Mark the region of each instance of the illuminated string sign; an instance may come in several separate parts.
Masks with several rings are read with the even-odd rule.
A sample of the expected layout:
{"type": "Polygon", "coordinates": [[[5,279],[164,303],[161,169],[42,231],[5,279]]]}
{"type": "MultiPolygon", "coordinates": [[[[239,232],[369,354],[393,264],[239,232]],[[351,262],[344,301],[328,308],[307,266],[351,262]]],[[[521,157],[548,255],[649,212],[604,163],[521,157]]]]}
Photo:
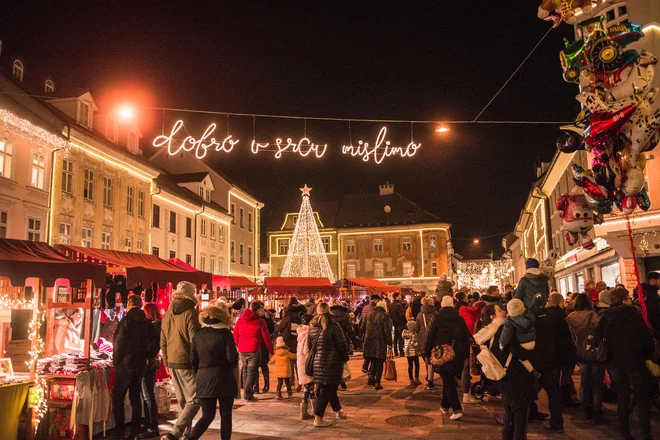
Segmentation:
{"type": "MultiPolygon", "coordinates": [[[[194,152],[195,156],[200,159],[205,158],[209,150],[228,153],[239,143],[239,139],[234,139],[232,135],[228,135],[222,140],[216,139],[214,133],[217,127],[215,123],[210,124],[200,136],[196,138],[189,134],[185,138],[177,136],[182,130],[186,132],[183,120],[178,120],[173,126],[169,134],[157,136],[153,142],[153,147],[167,147],[168,154],[173,156],[183,151],[194,152]]],[[[387,127],[382,127],[374,144],[360,140],[357,145],[343,145],[342,150],[343,154],[361,158],[366,162],[372,160],[379,165],[386,157],[397,156],[404,158],[414,156],[422,144],[412,141],[406,146],[394,146],[387,138],[387,127]]],[[[311,155],[321,159],[325,154],[329,145],[315,143],[306,136],[299,139],[289,138],[284,139],[278,138],[273,142],[259,142],[255,139],[251,141],[250,148],[252,153],[257,154],[264,151],[275,152],[275,158],[280,159],[285,152],[296,153],[304,158],[311,155]]]]}

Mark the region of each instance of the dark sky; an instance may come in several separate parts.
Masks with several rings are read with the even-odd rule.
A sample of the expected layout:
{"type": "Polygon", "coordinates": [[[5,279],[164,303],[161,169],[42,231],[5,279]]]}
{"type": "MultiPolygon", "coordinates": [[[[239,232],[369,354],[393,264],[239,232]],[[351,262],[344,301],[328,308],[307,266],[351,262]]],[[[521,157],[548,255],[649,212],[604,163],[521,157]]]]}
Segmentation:
{"type": "MultiPolygon", "coordinates": [[[[549,24],[536,18],[537,2],[363,1],[335,2],[252,1],[216,2],[119,1],[15,2],[0,14],[0,38],[4,43],[4,54],[19,55],[26,61],[27,72],[52,75],[58,88],[88,87],[104,107],[131,99],[144,107],[188,108],[234,112],[352,118],[431,119],[473,119],[547,30],[549,24]]],[[[290,154],[276,161],[271,153],[250,154],[252,119],[231,117],[231,132],[242,141],[231,154],[214,153],[210,162],[271,207],[299,197],[298,188],[305,183],[314,188],[311,199],[330,199],[347,192],[375,192],[379,183],[394,182],[396,190],[452,224],[452,234],[457,237],[483,236],[512,230],[534,178],[534,159],[551,159],[558,131],[556,126],[455,125],[447,136],[434,134],[434,125],[415,125],[415,140],[423,144],[413,159],[388,158],[380,166],[341,155],[341,146],[349,138],[347,123],[308,121],[306,134],[316,142],[330,144],[323,159],[294,157],[290,154]]],[[[558,57],[562,36],[571,37],[572,27],[564,25],[552,32],[481,118],[485,120],[570,120],[574,116],[576,88],[562,81],[558,57]]],[[[273,140],[277,135],[299,137],[303,132],[303,121],[257,120],[257,140],[273,140]]],[[[166,126],[181,116],[192,129],[216,120],[220,138],[225,133],[225,116],[166,113],[166,126]]],[[[147,144],[160,127],[162,114],[142,109],[147,144]]],[[[352,137],[373,142],[381,125],[353,123],[352,137]]],[[[388,124],[390,139],[398,145],[410,141],[410,125],[388,124]]],[[[465,249],[466,255],[483,256],[498,244],[499,238],[465,249]]],[[[456,241],[459,250],[467,241],[456,241]]]]}

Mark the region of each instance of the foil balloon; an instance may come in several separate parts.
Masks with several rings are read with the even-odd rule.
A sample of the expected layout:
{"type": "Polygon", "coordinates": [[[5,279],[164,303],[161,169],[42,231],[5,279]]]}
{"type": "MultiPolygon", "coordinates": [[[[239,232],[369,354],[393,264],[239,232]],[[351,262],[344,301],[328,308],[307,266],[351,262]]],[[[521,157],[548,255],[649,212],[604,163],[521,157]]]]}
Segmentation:
{"type": "Polygon", "coordinates": [[[621,110],[614,112],[599,111],[592,114],[590,120],[590,125],[585,132],[585,141],[588,145],[593,146],[600,144],[610,137],[618,133],[633,115],[637,109],[637,105],[631,105],[621,110]]]}
{"type": "Polygon", "coordinates": [[[646,188],[643,188],[639,193],[637,196],[637,204],[642,210],[647,211],[650,207],[650,200],[646,188]]]}
{"type": "Polygon", "coordinates": [[[609,214],[613,211],[614,203],[611,199],[601,200],[603,201],[597,201],[591,198],[585,194],[585,198],[590,208],[595,212],[601,215],[609,214]]]}
{"type": "Polygon", "coordinates": [[[586,195],[597,201],[603,201],[608,199],[609,193],[607,189],[596,182],[592,170],[585,170],[580,166],[574,163],[572,166],[575,184],[583,189],[586,195]]]}
{"type": "Polygon", "coordinates": [[[622,201],[622,212],[627,215],[628,215],[632,214],[637,206],[636,198],[632,196],[625,196],[622,201]]]}
{"type": "Polygon", "coordinates": [[[556,204],[556,208],[560,217],[563,221],[563,226],[565,230],[565,238],[568,244],[572,246],[579,242],[586,249],[590,249],[594,247],[594,243],[588,233],[594,227],[594,214],[589,205],[584,195],[570,195],[565,193],[559,197],[556,204]]]}
{"type": "MultiPolygon", "coordinates": [[[[538,9],[537,16],[542,19],[553,22],[553,27],[556,27],[563,21],[570,24],[574,24],[577,20],[576,15],[576,9],[581,9],[583,13],[588,13],[592,11],[592,0],[542,0],[542,1],[538,9]]],[[[600,4],[602,0],[598,0],[593,3],[600,4]]]]}
{"type": "Polygon", "coordinates": [[[630,168],[626,173],[624,181],[621,187],[622,192],[627,196],[637,196],[644,187],[645,184],[643,172],[637,168],[630,168]]]}
{"type": "Polygon", "coordinates": [[[579,150],[584,150],[583,137],[577,133],[573,131],[563,131],[561,135],[557,138],[556,145],[559,150],[564,153],[569,154],[573,153],[579,150]]]}

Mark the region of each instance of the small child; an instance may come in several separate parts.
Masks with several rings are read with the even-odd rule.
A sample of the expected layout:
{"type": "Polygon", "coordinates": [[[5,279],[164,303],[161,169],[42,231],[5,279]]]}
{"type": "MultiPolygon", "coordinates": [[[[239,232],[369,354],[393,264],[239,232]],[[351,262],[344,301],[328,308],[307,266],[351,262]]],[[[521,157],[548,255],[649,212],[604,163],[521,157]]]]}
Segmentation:
{"type": "Polygon", "coordinates": [[[410,386],[413,387],[421,384],[419,377],[420,368],[418,343],[419,339],[419,329],[417,323],[414,321],[407,321],[407,328],[403,330],[402,335],[404,342],[404,353],[407,358],[408,364],[408,371],[410,382],[410,386]],[[413,377],[413,365],[414,367],[414,380],[413,377]]]}
{"type": "Polygon", "coordinates": [[[276,345],[273,356],[271,356],[270,363],[275,363],[275,376],[278,381],[277,385],[276,400],[282,400],[282,396],[281,391],[283,383],[286,384],[288,398],[291,398],[293,394],[290,382],[290,378],[292,375],[292,370],[291,361],[296,359],[296,354],[290,352],[289,348],[285,343],[282,336],[276,338],[276,345]]]}
{"type": "MultiPolygon", "coordinates": [[[[534,312],[542,299],[541,295],[537,294],[534,299],[530,309],[525,309],[523,302],[519,299],[514,298],[507,303],[507,311],[509,315],[503,324],[503,328],[499,342],[500,349],[503,350],[505,346],[509,344],[514,336],[522,348],[531,352],[535,348],[536,334],[535,326],[536,320],[536,315],[534,312]]],[[[532,365],[528,360],[519,360],[525,369],[533,375],[537,388],[541,375],[532,365]]]]}

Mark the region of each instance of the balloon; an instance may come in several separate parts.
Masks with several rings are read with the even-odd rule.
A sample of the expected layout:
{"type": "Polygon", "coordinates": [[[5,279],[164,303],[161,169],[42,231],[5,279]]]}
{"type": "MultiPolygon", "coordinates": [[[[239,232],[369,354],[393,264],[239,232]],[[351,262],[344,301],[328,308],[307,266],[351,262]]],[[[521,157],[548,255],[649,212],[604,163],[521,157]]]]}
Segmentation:
{"type": "Polygon", "coordinates": [[[575,184],[583,189],[586,195],[597,201],[602,201],[607,199],[609,194],[608,190],[602,186],[597,184],[591,170],[585,170],[580,166],[574,163],[572,167],[573,171],[575,184]]]}
{"type": "Polygon", "coordinates": [[[641,170],[645,170],[647,162],[647,159],[645,154],[639,154],[636,158],[635,162],[635,166],[641,170]]]}
{"type": "Polygon", "coordinates": [[[631,166],[631,153],[630,148],[627,147],[617,153],[619,160],[619,162],[623,171],[627,171],[631,166]]]}
{"type": "Polygon", "coordinates": [[[635,197],[628,195],[626,196],[625,196],[622,202],[622,210],[624,214],[628,215],[632,214],[635,209],[637,205],[635,197]]]}
{"type": "Polygon", "coordinates": [[[593,245],[588,233],[593,227],[594,223],[594,214],[589,205],[584,195],[570,195],[565,193],[560,196],[556,203],[556,208],[560,217],[563,221],[563,226],[566,232],[565,239],[569,245],[575,245],[582,236],[582,245],[587,249],[591,249],[589,242],[593,245]],[[588,237],[585,241],[585,236],[588,237]]]}
{"type": "Polygon", "coordinates": [[[639,193],[637,196],[637,203],[640,208],[645,211],[649,209],[651,204],[648,195],[646,188],[643,188],[639,193]]]}
{"type": "Polygon", "coordinates": [[[585,194],[585,198],[591,209],[599,214],[609,214],[613,211],[613,207],[614,203],[611,199],[607,199],[602,201],[597,201],[591,198],[585,194]]]}
{"type": "Polygon", "coordinates": [[[627,196],[636,196],[643,189],[645,184],[644,179],[644,175],[642,171],[638,168],[630,168],[626,173],[626,177],[622,185],[622,192],[627,196]]]}
{"type": "Polygon", "coordinates": [[[584,150],[583,138],[575,133],[573,132],[565,131],[557,138],[556,145],[561,152],[569,154],[579,150],[584,150]]]}
{"type": "Polygon", "coordinates": [[[621,110],[614,112],[597,111],[592,114],[589,127],[585,131],[585,142],[591,146],[597,145],[612,136],[618,133],[633,115],[637,108],[637,105],[631,105],[621,110]]]}
{"type": "MultiPolygon", "coordinates": [[[[561,22],[562,20],[569,24],[573,24],[577,21],[575,8],[580,8],[584,14],[592,11],[592,0],[565,0],[561,1],[557,0],[542,0],[537,13],[538,17],[545,20],[553,22],[553,27],[557,27],[561,22]]],[[[599,5],[600,1],[597,2],[599,5]]]]}

